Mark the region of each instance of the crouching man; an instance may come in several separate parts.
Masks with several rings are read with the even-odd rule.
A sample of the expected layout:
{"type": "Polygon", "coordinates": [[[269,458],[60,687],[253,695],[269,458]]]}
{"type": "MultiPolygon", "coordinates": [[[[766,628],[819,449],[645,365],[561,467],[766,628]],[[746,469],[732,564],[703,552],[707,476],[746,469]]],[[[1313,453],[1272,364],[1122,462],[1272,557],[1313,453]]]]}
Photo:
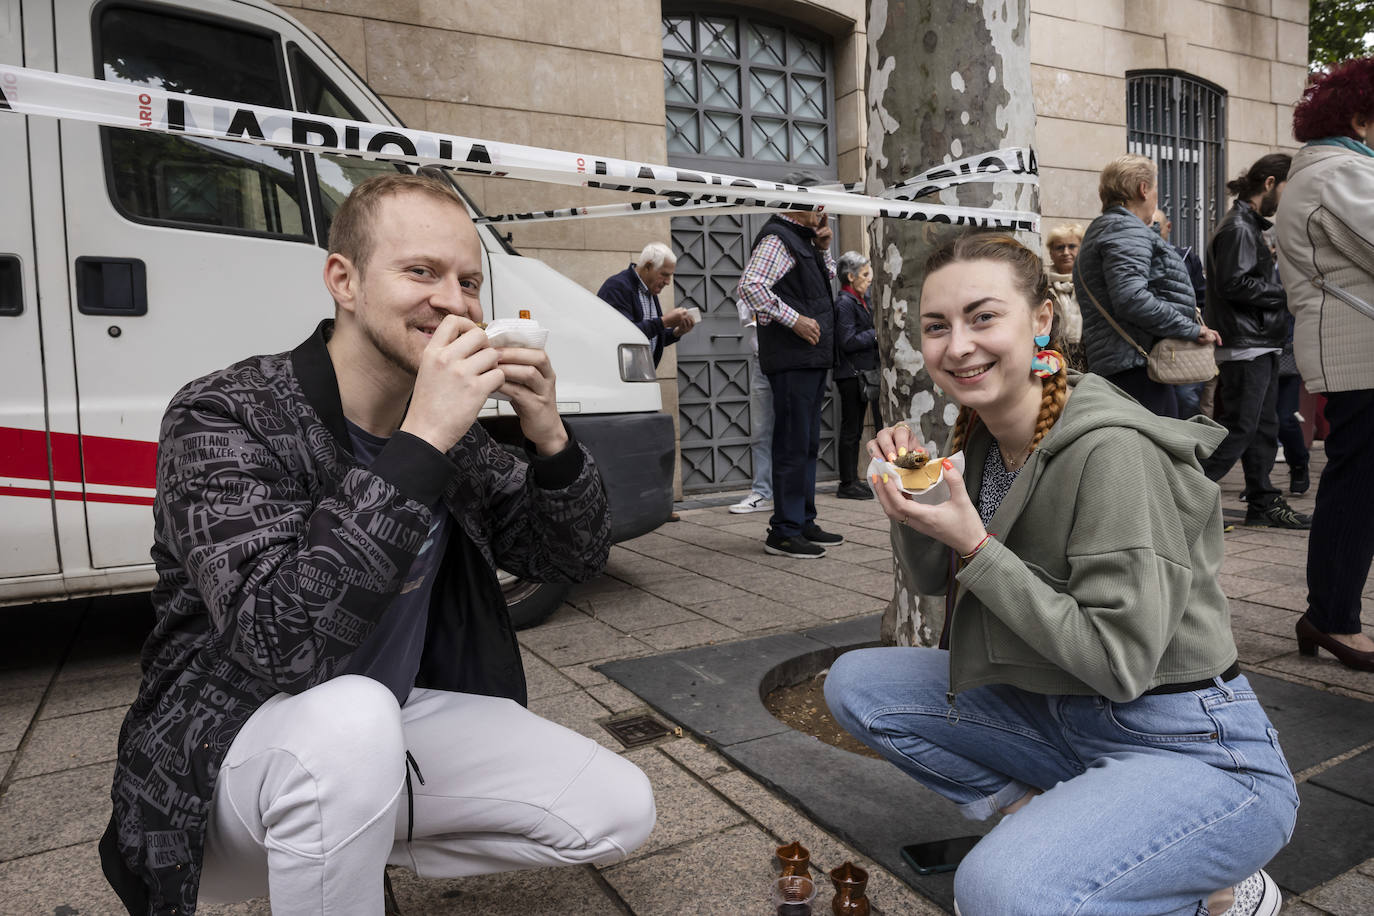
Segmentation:
{"type": "Polygon", "coordinates": [[[404,865],[424,877],[451,877],[546,866],[617,861],[646,840],[656,817],[650,784],[638,768],[595,742],[528,712],[520,655],[494,570],[497,566],[534,581],[581,581],[601,572],[610,546],[606,494],[592,458],[571,436],[556,411],[555,374],[543,350],[491,347],[480,323],[481,253],[477,231],[458,195],[439,181],[397,173],[359,184],[334,217],[324,276],[336,313],[291,353],[250,358],[185,386],[167,408],[160,436],[155,510],[156,624],[143,652],[143,684],[122,728],[113,791],[114,815],[100,846],[106,875],[132,914],[193,914],[196,905],[269,894],[274,913],[374,915],[382,911],[384,865],[404,865]],[[499,447],[474,420],[496,391],[510,398],[526,440],[523,457],[499,447]]]}

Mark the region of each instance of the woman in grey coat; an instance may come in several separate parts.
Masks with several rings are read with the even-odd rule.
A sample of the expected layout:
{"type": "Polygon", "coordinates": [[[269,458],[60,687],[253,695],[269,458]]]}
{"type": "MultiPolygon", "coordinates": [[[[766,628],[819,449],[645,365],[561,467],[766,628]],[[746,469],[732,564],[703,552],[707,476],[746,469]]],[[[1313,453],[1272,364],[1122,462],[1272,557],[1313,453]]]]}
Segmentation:
{"type": "Polygon", "coordinates": [[[1104,212],[1087,227],[1074,269],[1075,288],[1083,322],[1083,342],[1088,369],[1120,387],[1154,414],[1177,418],[1175,387],[1150,380],[1147,373],[1145,352],[1161,338],[1176,338],[1220,343],[1219,336],[1200,321],[1192,285],[1186,268],[1176,251],[1148,226],[1158,205],[1157,170],[1154,161],[1139,155],[1125,155],[1106,165],[1098,189],[1104,212]],[[1130,338],[1129,342],[1102,315],[1103,308],[1130,338]]]}

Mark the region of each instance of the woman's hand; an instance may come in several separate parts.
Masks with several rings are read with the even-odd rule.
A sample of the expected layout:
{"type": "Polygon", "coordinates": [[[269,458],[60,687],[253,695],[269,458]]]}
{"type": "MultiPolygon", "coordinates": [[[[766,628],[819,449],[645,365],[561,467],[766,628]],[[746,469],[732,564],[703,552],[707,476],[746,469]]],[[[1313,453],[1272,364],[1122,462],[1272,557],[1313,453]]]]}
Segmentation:
{"type": "MultiPolygon", "coordinates": [[[[871,483],[885,514],[893,521],[933,538],[956,550],[962,556],[972,553],[987,535],[977,509],[973,506],[961,475],[951,462],[945,459],[942,463],[944,481],[948,486],[950,497],[942,503],[929,505],[907,498],[900,489],[900,480],[894,475],[874,477],[871,483]]],[[[890,462],[909,449],[920,447],[910,429],[903,425],[881,430],[869,444],[870,455],[880,454],[890,462]]]]}

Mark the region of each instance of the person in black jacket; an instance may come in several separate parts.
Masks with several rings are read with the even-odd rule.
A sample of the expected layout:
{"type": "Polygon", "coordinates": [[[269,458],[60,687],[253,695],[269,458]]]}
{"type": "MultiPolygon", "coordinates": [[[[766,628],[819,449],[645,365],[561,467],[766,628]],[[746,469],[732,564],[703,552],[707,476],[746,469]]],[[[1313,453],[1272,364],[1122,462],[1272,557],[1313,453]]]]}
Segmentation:
{"type": "Polygon", "coordinates": [[[1292,159],[1287,154],[1277,153],[1261,157],[1244,174],[1227,184],[1237,200],[1213,232],[1207,246],[1206,322],[1219,333],[1224,345],[1217,348],[1220,408],[1215,418],[1228,430],[1225,440],[1202,464],[1209,479],[1221,480],[1240,459],[1244,471],[1247,507],[1245,525],[1310,529],[1310,517],[1293,511],[1269,479],[1276,455],[1278,425],[1277,400],[1280,354],[1287,335],[1286,293],[1276,277],[1274,259],[1262,233],[1273,225],[1268,219],[1277,210],[1292,159]]]}
{"type": "Polygon", "coordinates": [[[677,307],[664,314],[659,301],[659,294],[671,283],[675,272],[676,258],[668,246],[655,241],[645,246],[636,262],[604,281],[596,295],[620,312],[640,329],[651,343],[654,366],[658,366],[666,347],[675,344],[681,336],[691,331],[695,325],[688,311],[677,307]]]}
{"type": "Polygon", "coordinates": [[[833,376],[840,396],[841,420],[838,442],[838,454],[840,481],[837,493],[838,498],[863,500],[873,498],[873,491],[859,478],[857,465],[865,413],[871,411],[874,431],[883,428],[880,412],[878,385],[866,385],[864,375],[876,383],[879,364],[876,336],[870,304],[866,295],[872,281],[872,268],[867,258],[855,250],[841,255],[836,268],[842,287],[836,301],[838,353],[833,376]]]}
{"type": "Polygon", "coordinates": [[[761,367],[774,393],[774,425],[772,446],[774,507],[764,548],[768,553],[800,559],[824,557],[826,545],[843,544],[844,536],[824,531],[816,522],[814,491],[820,439],[821,413],[835,356],[835,307],[831,284],[836,269],[829,248],[832,232],[822,211],[791,211],[771,217],[755,238],[753,250],[737,287],[737,296],[756,316],[761,367]]]}
{"type": "Polygon", "coordinates": [[[603,570],[611,545],[607,501],[596,465],[557,415],[554,371],[544,350],[491,346],[481,326],[482,257],[476,228],[453,187],[425,177],[392,173],[360,183],[334,216],[323,277],[337,312],[294,352],[248,359],[190,383],[174,396],[161,425],[154,510],[155,626],[143,651],[143,682],[120,732],[111,822],[100,845],[105,874],[132,915],[191,916],[199,901],[222,902],[269,894],[274,913],[380,914],[386,864],[406,865],[421,876],[451,877],[553,865],[616,862],[646,839],[654,821],[652,790],[640,769],[593,741],[529,712],[520,654],[495,572],[499,567],[535,581],[584,581],[603,570]],[[475,420],[489,395],[508,396],[526,442],[518,455],[496,444],[475,420]]]}

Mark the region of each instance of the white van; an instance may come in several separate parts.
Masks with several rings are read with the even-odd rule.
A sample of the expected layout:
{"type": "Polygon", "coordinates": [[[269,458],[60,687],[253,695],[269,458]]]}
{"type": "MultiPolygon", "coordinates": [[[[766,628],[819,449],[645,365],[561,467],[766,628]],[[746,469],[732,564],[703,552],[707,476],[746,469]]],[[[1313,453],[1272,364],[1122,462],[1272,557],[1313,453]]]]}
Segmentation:
{"type": "MultiPolygon", "coordinates": [[[[5,604],[146,589],[156,580],[149,558],[159,422],[171,395],[188,380],[252,354],[289,350],[334,308],[320,280],[330,216],[354,184],[397,165],[0,113],[0,603],[5,604]]],[[[269,4],[252,0],[0,0],[0,62],[82,76],[102,78],[305,112],[399,125],[399,120],[319,37],[269,4]]],[[[550,330],[548,349],[558,375],[559,411],[599,461],[610,495],[614,534],[618,541],[652,530],[670,515],[674,442],[671,418],[663,413],[648,342],[622,315],[540,261],[520,256],[489,226],[480,228],[487,279],[481,296],[487,317],[515,317],[524,309],[550,330]]],[[[516,624],[535,623],[556,607],[566,589],[503,578],[516,624]]],[[[519,441],[510,406],[492,400],[480,418],[500,441],[519,441]]]]}

